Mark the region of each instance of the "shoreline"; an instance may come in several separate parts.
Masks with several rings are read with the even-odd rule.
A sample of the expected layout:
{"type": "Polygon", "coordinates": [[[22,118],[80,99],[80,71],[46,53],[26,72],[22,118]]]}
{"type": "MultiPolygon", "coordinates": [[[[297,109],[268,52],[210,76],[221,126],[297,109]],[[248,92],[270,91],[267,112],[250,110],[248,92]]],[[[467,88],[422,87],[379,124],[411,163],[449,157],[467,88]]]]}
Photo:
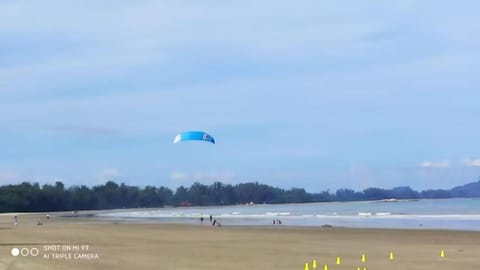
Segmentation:
{"type": "MultiPolygon", "coordinates": [[[[10,218],[16,215],[20,218],[19,226],[26,224],[33,227],[39,219],[46,223],[50,222],[44,218],[48,214],[55,223],[67,224],[88,225],[94,224],[113,225],[125,224],[126,225],[146,225],[171,226],[177,226],[197,228],[212,227],[207,219],[204,223],[200,223],[197,219],[192,219],[192,222],[177,222],[170,220],[166,222],[156,218],[118,218],[106,218],[96,216],[98,210],[92,210],[87,213],[81,213],[76,216],[71,216],[66,212],[51,212],[19,213],[5,213],[0,216],[0,228],[14,228],[13,223],[10,218]]],[[[248,225],[228,224],[222,223],[222,228],[259,229],[263,229],[286,230],[290,229],[303,230],[301,229],[315,230],[319,229],[324,230],[380,231],[429,232],[453,232],[480,233],[480,228],[476,229],[452,228],[426,228],[422,227],[414,228],[382,227],[339,226],[335,226],[328,224],[324,224],[319,226],[315,225],[291,225],[287,224],[275,225],[270,224],[260,225],[248,225]]],[[[109,210],[100,210],[102,213],[109,210]]]]}

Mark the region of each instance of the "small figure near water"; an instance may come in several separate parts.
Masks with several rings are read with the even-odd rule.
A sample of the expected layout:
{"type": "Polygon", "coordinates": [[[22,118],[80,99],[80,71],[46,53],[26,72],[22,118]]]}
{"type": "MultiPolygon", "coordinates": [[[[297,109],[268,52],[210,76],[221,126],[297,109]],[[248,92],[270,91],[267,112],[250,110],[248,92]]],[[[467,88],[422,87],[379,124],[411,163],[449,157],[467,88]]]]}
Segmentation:
{"type": "Polygon", "coordinates": [[[220,222],[218,222],[215,218],[212,223],[212,227],[220,227],[221,226],[220,222]]]}

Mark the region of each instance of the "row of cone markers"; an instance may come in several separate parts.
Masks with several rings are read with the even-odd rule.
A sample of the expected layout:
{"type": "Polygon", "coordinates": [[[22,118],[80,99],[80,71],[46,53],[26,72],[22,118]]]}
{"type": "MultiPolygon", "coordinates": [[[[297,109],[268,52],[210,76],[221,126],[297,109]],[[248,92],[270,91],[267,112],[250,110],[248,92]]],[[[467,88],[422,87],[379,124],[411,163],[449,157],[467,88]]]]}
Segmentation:
{"type": "MultiPolygon", "coordinates": [[[[390,252],[388,257],[389,261],[394,261],[395,257],[394,253],[392,252],[390,252]]],[[[317,269],[318,265],[316,260],[313,260],[312,263],[312,269],[317,269]]],[[[366,255],[362,253],[361,258],[361,262],[364,263],[367,261],[366,255]]],[[[446,254],[444,250],[441,250],[440,255],[441,258],[445,258],[446,256],[446,254]]],[[[341,265],[341,257],[337,257],[336,260],[336,265],[341,265]]],[[[309,263],[307,262],[306,261],[304,270],[310,270],[309,263]]],[[[362,268],[358,266],[356,270],[367,270],[366,266],[362,268]]],[[[323,270],[327,270],[329,269],[327,264],[325,264],[323,268],[323,270]]]]}

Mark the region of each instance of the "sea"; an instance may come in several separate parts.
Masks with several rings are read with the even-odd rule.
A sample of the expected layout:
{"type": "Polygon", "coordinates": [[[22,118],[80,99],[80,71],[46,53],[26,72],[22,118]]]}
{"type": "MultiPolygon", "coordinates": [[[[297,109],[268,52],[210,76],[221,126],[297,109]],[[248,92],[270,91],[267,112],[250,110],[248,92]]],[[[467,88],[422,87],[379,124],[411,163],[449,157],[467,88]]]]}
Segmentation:
{"type": "Polygon", "coordinates": [[[170,207],[154,209],[139,209],[115,210],[99,213],[96,218],[113,220],[167,223],[198,224],[208,225],[210,215],[223,226],[297,226],[318,227],[325,226],[357,228],[435,229],[464,230],[480,231],[480,198],[464,198],[460,199],[408,200],[394,200],[347,202],[333,202],[290,204],[256,204],[252,203],[230,206],[194,207],[170,207]],[[199,220],[202,216],[204,219],[203,223],[199,220]]]}

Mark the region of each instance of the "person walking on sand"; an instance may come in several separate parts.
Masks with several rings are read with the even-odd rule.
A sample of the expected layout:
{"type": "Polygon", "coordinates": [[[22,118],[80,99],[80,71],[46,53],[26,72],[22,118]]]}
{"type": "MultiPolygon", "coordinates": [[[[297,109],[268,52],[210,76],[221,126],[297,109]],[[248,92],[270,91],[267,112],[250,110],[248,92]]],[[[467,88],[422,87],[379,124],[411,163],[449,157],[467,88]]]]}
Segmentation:
{"type": "Polygon", "coordinates": [[[211,213],[209,217],[210,223],[212,223],[212,220],[213,218],[211,213]]]}

